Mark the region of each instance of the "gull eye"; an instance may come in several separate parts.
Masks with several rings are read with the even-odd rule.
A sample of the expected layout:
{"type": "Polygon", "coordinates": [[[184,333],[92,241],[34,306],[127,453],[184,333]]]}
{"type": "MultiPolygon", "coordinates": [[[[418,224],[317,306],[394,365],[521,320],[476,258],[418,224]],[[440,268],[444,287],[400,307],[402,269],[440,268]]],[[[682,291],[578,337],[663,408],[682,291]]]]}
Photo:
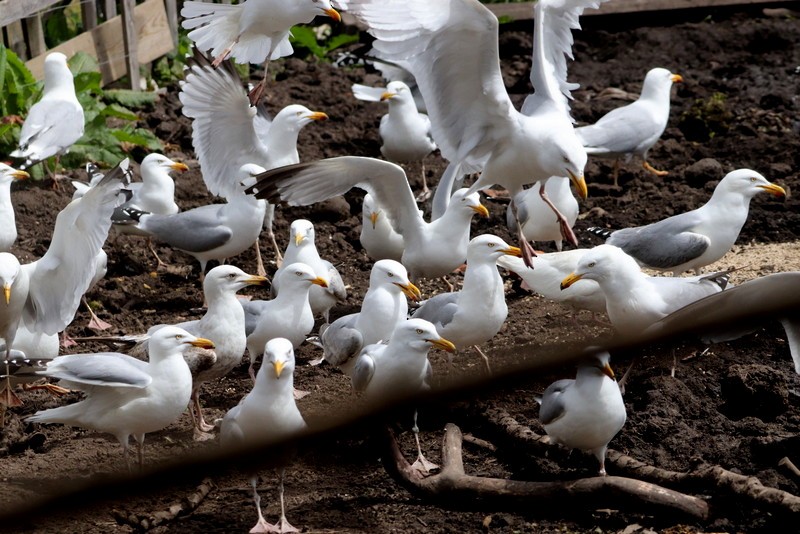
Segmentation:
{"type": "Polygon", "coordinates": [[[297,111],[296,116],[301,117],[303,114],[303,112],[298,112],[297,111]]]}
{"type": "Polygon", "coordinates": [[[420,335],[424,333],[424,330],[419,328],[415,329],[416,333],[420,335]]]}
{"type": "Polygon", "coordinates": [[[387,273],[388,277],[394,277],[394,274],[391,272],[389,272],[387,273]]]}
{"type": "Polygon", "coordinates": [[[183,339],[184,336],[181,334],[176,334],[175,337],[176,341],[177,340],[183,339]]]}
{"type": "Polygon", "coordinates": [[[570,160],[568,156],[563,156],[563,159],[564,163],[570,164],[570,160]]]}
{"type": "Polygon", "coordinates": [[[295,272],[296,276],[300,277],[303,276],[303,272],[301,271],[297,271],[295,272]]]}
{"type": "Polygon", "coordinates": [[[593,267],[596,265],[596,262],[590,262],[588,265],[588,267],[592,268],[593,267]]]}
{"type": "Polygon", "coordinates": [[[232,279],[236,278],[236,273],[230,273],[228,276],[228,278],[232,279]]]}
{"type": "Polygon", "coordinates": [[[757,177],[754,176],[750,178],[751,183],[752,182],[756,182],[757,181],[757,177]]]}
{"type": "Polygon", "coordinates": [[[494,248],[496,246],[495,243],[488,243],[488,247],[490,248],[494,248]]]}

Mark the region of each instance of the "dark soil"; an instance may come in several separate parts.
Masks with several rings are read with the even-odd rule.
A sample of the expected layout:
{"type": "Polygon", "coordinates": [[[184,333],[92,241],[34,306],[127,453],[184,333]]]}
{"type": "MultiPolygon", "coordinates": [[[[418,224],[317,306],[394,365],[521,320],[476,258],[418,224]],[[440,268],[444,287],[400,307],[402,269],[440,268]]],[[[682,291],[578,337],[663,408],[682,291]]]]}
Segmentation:
{"type": "MultiPolygon", "coordinates": [[[[749,167],[789,190],[797,187],[800,146],[797,96],[800,85],[800,27],[796,20],[750,12],[688,11],[675,18],[587,18],[576,40],[569,78],[582,84],[571,109],[579,123],[591,122],[625,101],[593,99],[603,88],[616,87],[637,94],[646,71],[659,65],[681,74],[686,82],[674,89],[670,125],[649,156],[654,166],[671,170],[663,179],[644,173],[636,162],[623,166],[618,187],[611,185],[611,163],[591,161],[586,171],[590,192],[575,230],[585,247],[600,241],[582,231],[589,226],[618,227],[646,223],[700,206],[726,171],[749,167]]],[[[800,381],[794,373],[782,329],[776,324],[739,340],[707,347],[690,339],[642,349],[625,394],[629,420],[610,447],[661,468],[683,472],[703,462],[757,477],[766,485],[799,494],[798,481],[777,466],[781,457],[795,455],[800,419],[800,381]]],[[[715,497],[709,521],[697,522],[669,513],[646,513],[626,508],[553,513],[532,501],[527,510],[505,511],[468,502],[442,507],[413,496],[385,474],[374,439],[379,428],[367,425],[301,449],[287,473],[286,495],[289,520],[299,527],[316,532],[638,532],[648,529],[666,532],[785,532],[787,518],[739,501],[715,497]]],[[[24,393],[25,405],[9,413],[3,436],[3,512],[11,513],[69,488],[125,471],[115,439],[79,429],[25,424],[20,418],[37,410],[77,399],[75,394],[59,400],[39,392],[24,393]]],[[[277,80],[268,87],[271,111],[295,101],[330,114],[328,123],[308,126],[300,135],[301,161],[347,154],[380,157],[377,125],[385,107],[355,100],[349,91],[351,83],[379,84],[379,77],[360,68],[337,69],[324,62],[290,59],[272,64],[277,80]]],[[[180,269],[155,272],[155,262],[140,239],[121,236],[108,242],[109,274],[89,296],[118,332],[141,332],[153,324],[199,317],[202,297],[197,264],[191,257],[160,246],[160,257],[180,269]]],[[[509,318],[503,331],[484,347],[497,371],[547,348],[609,335],[607,330],[584,319],[576,323],[568,310],[508,285],[509,318]]],[[[116,522],[112,508],[148,516],[191,494],[207,473],[199,470],[187,480],[162,480],[144,492],[100,501],[85,496],[28,514],[21,523],[5,524],[10,532],[127,532],[135,529],[116,522]]],[[[336,263],[350,288],[347,305],[334,309],[334,317],[357,310],[366,288],[370,264],[359,244],[361,192],[353,190],[344,201],[306,208],[279,208],[275,228],[281,246],[286,243],[290,221],[303,216],[315,222],[320,253],[336,263]]],[[[574,369],[565,366],[520,385],[462,396],[456,404],[428,404],[419,412],[424,450],[436,461],[445,422],[457,422],[466,433],[501,443],[476,414],[478,403],[500,406],[541,433],[533,395],[554,379],[573,375],[574,369]]],[[[246,474],[231,471],[213,476],[214,488],[193,513],[156,529],[161,532],[245,532],[256,522],[246,474]]],[[[568,480],[596,474],[595,461],[576,452],[562,461],[501,448],[496,454],[465,443],[465,467],[470,474],[530,480],[568,480]]],[[[192,152],[189,121],[181,116],[176,87],[170,87],[166,96],[142,120],[171,147],[166,154],[193,169],[177,178],[177,201],[185,209],[210,202],[192,152]]],[[[68,202],[72,189],[32,183],[13,193],[20,235],[14,252],[25,262],[45,253],[57,211],[68,202]]],[[[297,387],[312,392],[298,404],[311,421],[322,421],[351,410],[352,398],[347,377],[327,366],[307,366],[320,350],[308,343],[298,349],[297,387]]],[[[800,237],[798,201],[790,196],[785,202],[756,197],[739,243],[792,243],[800,237]]],[[[504,25],[500,37],[504,76],[517,105],[527,93],[531,43],[527,24],[504,25]]],[[[216,448],[217,442],[193,443],[190,419],[186,414],[177,423],[147,437],[146,462],[150,467],[216,448]]],[[[224,380],[207,386],[202,397],[211,418],[220,417],[250,390],[245,363],[224,380]]],[[[482,375],[483,369],[479,356],[469,352],[458,355],[449,374],[443,355],[431,354],[437,381],[482,375]]],[[[494,232],[513,242],[503,224],[505,203],[487,200],[493,218],[474,222],[473,234],[494,232]]],[[[276,479],[265,469],[261,491],[268,520],[277,519],[276,479]]],[[[413,450],[410,413],[396,418],[407,455],[413,450]]],[[[789,268],[781,258],[755,265],[751,276],[789,268]]],[[[89,335],[87,313],[82,308],[69,332],[72,336],[89,335]]],[[[445,165],[438,155],[426,159],[427,177],[435,182],[445,165]]],[[[250,250],[233,261],[248,271],[256,269],[250,250]]],[[[626,352],[613,358],[620,372],[632,356],[626,352]]],[[[426,295],[442,289],[435,283],[422,283],[426,295]]],[[[73,352],[101,349],[90,345],[71,348],[73,352]]],[[[419,167],[410,164],[409,176],[418,177],[419,167]]],[[[552,251],[548,242],[536,246],[552,251]]]]}

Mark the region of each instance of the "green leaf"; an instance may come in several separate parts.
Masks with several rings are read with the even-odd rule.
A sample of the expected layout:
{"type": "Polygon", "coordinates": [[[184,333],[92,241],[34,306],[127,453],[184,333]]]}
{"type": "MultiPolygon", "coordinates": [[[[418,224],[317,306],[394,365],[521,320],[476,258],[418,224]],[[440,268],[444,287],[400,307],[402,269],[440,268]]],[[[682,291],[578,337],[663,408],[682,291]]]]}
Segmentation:
{"type": "Polygon", "coordinates": [[[312,28],[305,26],[296,26],[291,29],[290,40],[292,45],[300,48],[304,48],[318,58],[324,58],[325,54],[325,50],[318,44],[315,33],[312,28]]]}
{"type": "MultiPolygon", "coordinates": [[[[0,94],[5,94],[5,74],[8,60],[7,59],[6,47],[0,41],[0,94]]],[[[5,108],[6,108],[5,104],[4,99],[0,101],[0,111],[4,116],[6,113],[5,108]]]]}
{"type": "Polygon", "coordinates": [[[74,54],[68,61],[69,67],[74,76],[83,73],[99,73],[99,65],[96,59],[91,55],[81,51],[74,54]]]}
{"type": "Polygon", "coordinates": [[[130,121],[134,121],[138,120],[138,116],[130,110],[116,103],[112,103],[103,108],[101,112],[102,115],[110,117],[114,117],[130,121]]]}
{"type": "Polygon", "coordinates": [[[159,151],[163,150],[163,145],[157,137],[148,130],[140,128],[130,129],[125,128],[112,130],[112,133],[117,140],[121,142],[126,142],[140,146],[152,151],[159,151]]]}
{"type": "Polygon", "coordinates": [[[330,52],[342,46],[357,42],[359,41],[359,35],[355,34],[341,33],[330,38],[327,43],[326,48],[327,52],[330,52]]]}
{"type": "Polygon", "coordinates": [[[159,96],[154,92],[127,90],[129,89],[114,89],[105,91],[104,94],[106,100],[131,108],[139,108],[152,106],[159,96]]]}

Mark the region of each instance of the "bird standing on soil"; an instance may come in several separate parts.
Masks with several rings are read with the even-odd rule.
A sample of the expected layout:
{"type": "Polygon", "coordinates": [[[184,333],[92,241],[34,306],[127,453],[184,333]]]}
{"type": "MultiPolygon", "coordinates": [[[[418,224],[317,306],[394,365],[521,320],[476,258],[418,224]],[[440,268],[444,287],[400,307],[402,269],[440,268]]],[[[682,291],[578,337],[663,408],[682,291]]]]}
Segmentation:
{"type": "Polygon", "coordinates": [[[143,445],[145,434],[164,428],[178,419],[185,409],[191,395],[192,378],[182,353],[188,347],[215,348],[211,341],[193,336],[182,329],[170,326],[162,329],[150,338],[148,346],[149,361],[145,362],[124,354],[116,353],[77,354],[60,356],[48,362],[46,369],[39,372],[43,376],[60,379],[60,385],[86,392],[86,399],[73,404],[37,412],[25,420],[40,423],[59,423],[110,433],[116,437],[123,449],[123,454],[129,469],[128,446],[129,437],[133,435],[137,443],[139,468],[143,466],[143,445]]]}
{"type": "Polygon", "coordinates": [[[561,286],[563,290],[584,279],[595,280],[605,295],[608,316],[614,328],[620,333],[626,335],[640,335],[647,327],[671,313],[689,304],[707,296],[723,291],[727,285],[730,270],[702,276],[684,277],[658,277],[645,274],[634,259],[616,246],[604,244],[589,250],[579,261],[574,272],[563,279],[561,286]]]}
{"type": "MultiPolygon", "coordinates": [[[[554,215],[542,198],[540,191],[542,184],[537,183],[517,194],[507,209],[507,225],[511,233],[521,233],[527,241],[554,241],[557,251],[562,251],[563,245],[563,234],[561,230],[561,222],[554,215]],[[521,224],[521,228],[517,228],[517,224],[521,224]]],[[[572,193],[569,181],[557,177],[553,177],[544,183],[544,191],[552,203],[564,217],[566,224],[573,228],[578,217],[579,209],[577,200],[572,193]]]]}
{"type": "Polygon", "coordinates": [[[363,299],[360,311],[339,318],[329,325],[320,328],[320,339],[324,352],[323,356],[319,361],[324,360],[350,375],[362,348],[370,344],[388,340],[397,325],[408,318],[408,299],[419,301],[420,291],[409,279],[405,267],[393,260],[380,260],[374,264],[370,274],[369,287],[363,299]]]}
{"type": "Polygon", "coordinates": [[[595,227],[588,230],[607,239],[605,243],[619,247],[643,266],[662,271],[672,271],[676,276],[687,270],[693,270],[699,275],[702,268],[720,259],[731,249],[748,217],[750,200],[759,193],[767,192],[779,197],[785,197],[787,192],[781,187],[771,183],[758,172],[748,169],[740,169],[728,173],[718,184],[708,202],[699,208],[648,225],[611,231],[595,227]]]}
{"type": "Polygon", "coordinates": [[[647,162],[647,153],[663,134],[669,118],[670,104],[670,90],[673,84],[683,82],[682,77],[663,68],[654,68],[647,72],[640,96],[635,102],[612,110],[601,118],[594,124],[576,128],[576,133],[590,156],[616,159],[613,176],[614,186],[618,186],[619,158],[624,158],[626,163],[635,155],[641,159],[644,170],[659,176],[665,176],[669,171],[661,171],[654,168],[647,162]]]}
{"type": "Polygon", "coordinates": [[[621,392],[609,363],[610,355],[606,352],[600,352],[580,364],[575,379],[565,379],[554,382],[545,391],[540,402],[539,418],[547,433],[553,443],[588,451],[596,457],[600,464],[599,475],[606,476],[605,459],[608,444],[624,425],[627,415],[621,392]]]}
{"type": "Polygon", "coordinates": [[[341,15],[333,8],[328,0],[246,0],[238,5],[212,4],[195,1],[185,1],[181,10],[182,28],[190,30],[188,37],[195,42],[198,49],[204,52],[210,50],[214,60],[212,66],[216,67],[229,56],[239,63],[264,63],[264,79],[249,93],[250,102],[254,105],[258,103],[265,88],[270,60],[290,55],[294,51],[289,41],[290,30],[293,25],[309,23],[318,15],[324,15],[341,22],[341,15]]]}
{"type": "MultiPolygon", "coordinates": [[[[457,349],[453,343],[439,335],[434,325],[425,320],[413,318],[399,323],[386,344],[376,344],[365,346],[357,360],[351,376],[351,381],[354,391],[362,393],[366,401],[372,403],[386,403],[411,394],[429,389],[429,381],[432,371],[427,355],[432,346],[452,353],[457,349]]],[[[437,467],[426,459],[422,453],[418,436],[417,413],[415,409],[413,430],[418,451],[418,458],[412,466],[426,473],[437,467]]]]}
{"type": "Polygon", "coordinates": [[[487,234],[473,238],[468,246],[466,267],[462,289],[458,291],[439,294],[423,302],[419,308],[413,313],[412,317],[426,320],[432,323],[441,336],[451,341],[459,349],[471,347],[482,357],[488,373],[492,373],[488,357],[479,347],[497,334],[505,322],[508,312],[505,300],[503,280],[497,270],[496,263],[499,258],[505,255],[521,257],[521,249],[510,246],[497,236],[487,234]]]}
{"type": "Polygon", "coordinates": [[[386,259],[401,261],[404,249],[403,237],[394,230],[385,210],[376,202],[370,194],[366,192],[362,201],[362,225],[359,240],[367,255],[374,261],[386,259]]]}
{"type": "MultiPolygon", "coordinates": [[[[307,425],[296,405],[293,395],[293,375],[295,368],[293,344],[285,338],[274,338],[267,342],[264,348],[264,359],[256,377],[253,388],[242,400],[239,404],[227,412],[221,422],[220,433],[222,447],[240,447],[247,444],[264,444],[298,434],[306,429],[307,425]]],[[[249,532],[299,532],[286,520],[284,496],[285,459],[281,458],[279,489],[281,513],[280,520],[274,525],[268,524],[263,516],[260,503],[261,499],[257,491],[258,475],[252,475],[251,480],[254,501],[258,512],[258,522],[249,532]]]]}
{"type": "Polygon", "coordinates": [[[17,234],[16,221],[14,207],[11,201],[10,189],[11,185],[14,181],[21,180],[29,177],[28,173],[24,171],[15,169],[3,163],[0,163],[0,252],[8,252],[15,242],[17,238],[17,234]]]}
{"type": "Polygon", "coordinates": [[[73,76],[67,64],[67,56],[58,52],[51,52],[44,60],[44,87],[41,99],[31,107],[21,129],[19,144],[19,148],[11,153],[12,157],[25,159],[20,168],[24,169],[53,156],[57,156],[53,177],[57,171],[60,156],[67,152],[73,144],[83,136],[85,120],[83,109],[76,96],[73,76]]]}

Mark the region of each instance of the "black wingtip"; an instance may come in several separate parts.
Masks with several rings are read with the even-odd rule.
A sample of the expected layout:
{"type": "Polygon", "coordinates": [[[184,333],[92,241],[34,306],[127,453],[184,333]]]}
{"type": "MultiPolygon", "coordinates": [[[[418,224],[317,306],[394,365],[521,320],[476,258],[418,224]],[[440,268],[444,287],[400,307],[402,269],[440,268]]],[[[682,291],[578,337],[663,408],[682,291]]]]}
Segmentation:
{"type": "Polygon", "coordinates": [[[298,163],[284,166],[269,170],[254,176],[256,183],[245,189],[245,193],[254,195],[257,199],[264,199],[272,204],[276,204],[284,200],[281,196],[279,189],[280,183],[292,177],[299,171],[311,165],[311,163],[298,163]]]}
{"type": "Polygon", "coordinates": [[[139,222],[142,216],[149,215],[150,213],[137,208],[129,207],[131,208],[126,208],[122,210],[123,215],[124,214],[132,220],[139,222]]]}
{"type": "Polygon", "coordinates": [[[615,231],[610,229],[598,227],[589,227],[585,231],[604,238],[607,238],[615,231]]]}

